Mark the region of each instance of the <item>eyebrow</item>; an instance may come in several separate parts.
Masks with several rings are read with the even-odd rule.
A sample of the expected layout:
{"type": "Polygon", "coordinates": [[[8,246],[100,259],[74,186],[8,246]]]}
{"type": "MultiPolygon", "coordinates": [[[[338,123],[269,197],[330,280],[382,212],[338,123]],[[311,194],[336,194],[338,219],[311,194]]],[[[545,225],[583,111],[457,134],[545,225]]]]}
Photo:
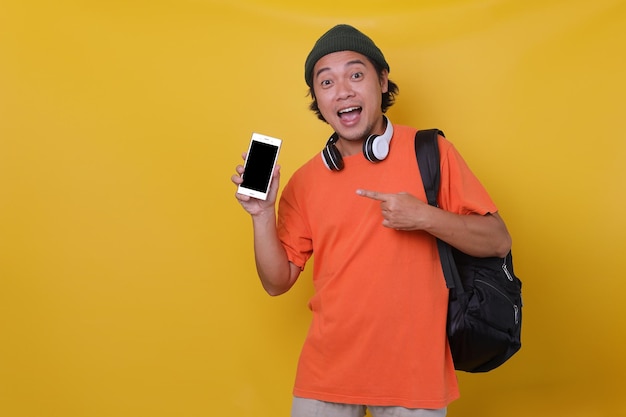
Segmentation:
{"type": "MultiPolygon", "coordinates": [[[[359,59],[355,59],[350,61],[349,61],[344,65],[344,69],[352,65],[356,65],[358,64],[366,66],[363,60],[359,59]]],[[[316,79],[322,73],[330,70],[330,67],[323,67],[316,72],[315,77],[316,79]]]]}

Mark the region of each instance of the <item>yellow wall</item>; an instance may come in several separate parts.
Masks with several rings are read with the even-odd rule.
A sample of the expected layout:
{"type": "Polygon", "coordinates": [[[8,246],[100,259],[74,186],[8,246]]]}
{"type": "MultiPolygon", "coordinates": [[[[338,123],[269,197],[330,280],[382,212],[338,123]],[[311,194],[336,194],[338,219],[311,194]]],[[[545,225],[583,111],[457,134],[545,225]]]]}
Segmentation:
{"type": "Polygon", "coordinates": [[[626,317],[623,257],[625,247],[626,127],[624,120],[626,89],[626,3],[618,0],[467,1],[361,2],[266,0],[34,1],[6,0],[0,1],[0,416],[12,417],[227,416],[288,416],[296,361],[309,319],[310,267],[291,293],[275,299],[264,294],[254,273],[250,221],[232,197],[235,191],[229,180],[253,130],[285,139],[280,161],[285,179],[324,144],[330,130],[310,113],[302,74],[304,58],[319,35],[337,22],[353,23],[373,37],[385,53],[401,93],[389,116],[396,123],[443,128],[488,188],[513,234],[517,271],[524,283],[524,347],[506,366],[486,375],[460,374],[463,398],[450,407],[450,416],[626,416],[622,399],[626,317]]]}

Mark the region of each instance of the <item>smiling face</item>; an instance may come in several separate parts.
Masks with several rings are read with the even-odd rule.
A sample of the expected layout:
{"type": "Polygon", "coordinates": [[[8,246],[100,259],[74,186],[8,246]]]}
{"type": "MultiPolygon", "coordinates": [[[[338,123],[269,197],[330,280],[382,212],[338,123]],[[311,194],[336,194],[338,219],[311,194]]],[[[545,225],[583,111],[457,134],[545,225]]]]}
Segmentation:
{"type": "Polygon", "coordinates": [[[359,53],[351,51],[342,51],[326,55],[317,62],[313,70],[313,88],[318,107],[322,115],[340,137],[342,152],[346,155],[360,151],[362,141],[372,134],[382,134],[384,130],[381,105],[382,99],[382,94],[387,92],[388,86],[388,74],[385,69],[380,76],[368,58],[359,53]]]}

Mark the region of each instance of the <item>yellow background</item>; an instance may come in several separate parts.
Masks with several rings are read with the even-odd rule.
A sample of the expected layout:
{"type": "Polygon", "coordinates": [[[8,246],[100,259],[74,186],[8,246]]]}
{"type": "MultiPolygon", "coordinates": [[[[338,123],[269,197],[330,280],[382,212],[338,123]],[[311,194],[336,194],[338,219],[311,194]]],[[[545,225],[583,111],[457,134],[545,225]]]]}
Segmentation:
{"type": "Polygon", "coordinates": [[[309,320],[310,265],[292,292],[274,299],[264,293],[254,272],[250,220],[236,203],[230,178],[253,131],[285,139],[280,161],[284,180],[322,147],[331,131],[309,111],[303,74],[304,59],[316,39],[336,22],[354,23],[378,43],[391,65],[391,79],[400,85],[400,96],[388,114],[395,123],[441,128],[456,145],[497,202],[513,236],[516,272],[524,282],[524,348],[503,367],[483,375],[459,374],[463,397],[449,408],[450,416],[626,416],[624,401],[626,286],[623,262],[625,243],[626,126],[624,119],[626,88],[626,2],[617,0],[336,2],[179,0],[95,1],[61,0],[57,2],[4,0],[0,2],[0,417],[231,416],[287,417],[296,362],[309,320]]]}

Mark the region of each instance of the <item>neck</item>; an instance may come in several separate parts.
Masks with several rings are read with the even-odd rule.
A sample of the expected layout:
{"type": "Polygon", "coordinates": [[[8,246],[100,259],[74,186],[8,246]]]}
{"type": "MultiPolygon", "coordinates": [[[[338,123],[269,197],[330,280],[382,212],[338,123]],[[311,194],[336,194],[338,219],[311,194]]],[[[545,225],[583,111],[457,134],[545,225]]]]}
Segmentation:
{"type": "Polygon", "coordinates": [[[357,154],[362,152],[364,139],[356,141],[348,140],[344,139],[340,139],[336,144],[336,145],[342,156],[346,157],[357,154]]]}
{"type": "Polygon", "coordinates": [[[368,137],[372,135],[383,135],[387,127],[387,123],[392,123],[383,115],[378,123],[371,127],[368,132],[361,139],[350,140],[340,137],[336,144],[337,148],[340,152],[342,156],[349,156],[363,152],[363,144],[368,137]]]}

